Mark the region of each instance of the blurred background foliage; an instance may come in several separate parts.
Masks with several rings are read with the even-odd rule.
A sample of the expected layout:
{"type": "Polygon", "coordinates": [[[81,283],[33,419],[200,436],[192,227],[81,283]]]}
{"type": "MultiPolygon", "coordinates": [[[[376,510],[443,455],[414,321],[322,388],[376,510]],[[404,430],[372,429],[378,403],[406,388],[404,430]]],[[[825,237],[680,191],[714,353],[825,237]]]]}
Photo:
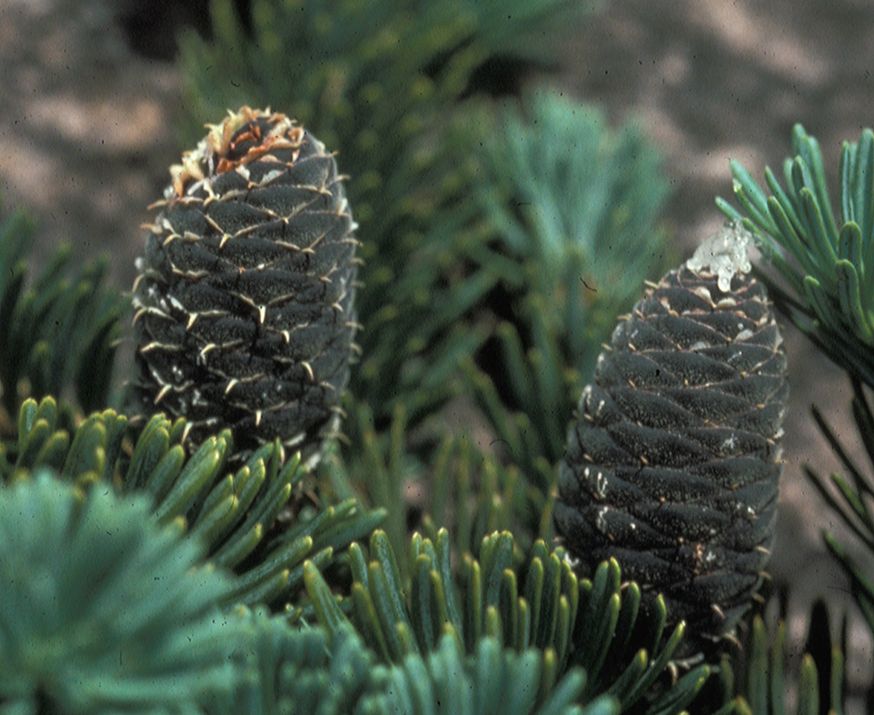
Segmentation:
{"type": "MultiPolygon", "coordinates": [[[[591,18],[597,6],[572,0],[211,1],[208,26],[178,38],[187,109],[179,131],[188,146],[230,107],[267,105],[296,117],[337,152],[363,242],[358,301],[361,353],[346,402],[345,434],[316,474],[308,474],[278,444],[266,446],[238,466],[228,433],[217,434],[191,455],[180,446],[186,423],[157,416],[135,432],[119,409],[124,374],[111,375],[118,340],[125,332],[126,298],[106,281],[103,262],[76,265],[63,250],[34,271],[28,219],[9,213],[0,227],[0,558],[4,583],[20,584],[0,595],[0,707],[5,712],[313,712],[842,713],[846,703],[846,621],[823,604],[812,610],[805,656],[790,653],[783,624],[785,594],[772,600],[740,635],[742,645],[713,663],[680,661],[683,627],[669,628],[664,606],[645,612],[637,585],[622,581],[620,564],[605,562],[591,579],[577,579],[562,548],[553,546],[554,471],[578,395],[618,317],[679,256],[661,217],[670,193],[658,151],[633,122],[612,128],[600,109],[547,86],[556,65],[555,38],[591,18]],[[59,593],[65,608],[43,616],[59,593]]],[[[829,196],[817,143],[798,127],[782,184],[768,173],[769,198],[739,165],[732,166],[740,210],[719,206],[753,230],[784,284],[770,281],[780,305],[852,378],[854,418],[868,455],[874,455],[874,423],[868,401],[871,309],[867,284],[874,200],[871,131],[843,149],[839,199],[829,196]]],[[[871,479],[817,412],[813,413],[848,472],[825,479],[811,466],[809,477],[869,552],[874,552],[871,479]]],[[[833,535],[827,537],[869,625],[874,622],[874,586],[868,572],[833,535]]]]}

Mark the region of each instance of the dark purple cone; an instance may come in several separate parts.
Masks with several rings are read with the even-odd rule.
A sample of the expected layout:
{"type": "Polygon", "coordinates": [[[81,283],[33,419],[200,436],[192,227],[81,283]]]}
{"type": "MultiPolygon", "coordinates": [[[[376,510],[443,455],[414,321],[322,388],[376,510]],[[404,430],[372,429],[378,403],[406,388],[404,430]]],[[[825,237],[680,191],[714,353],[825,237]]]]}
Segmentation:
{"type": "Polygon", "coordinates": [[[322,441],[337,428],[340,396],[348,381],[354,334],[355,227],[334,158],[319,141],[285,115],[243,108],[212,128],[208,136],[171,171],[173,178],[149,232],[134,291],[139,379],[134,386],[143,413],[161,411],[188,419],[191,427],[186,439],[195,446],[211,434],[230,427],[238,448],[249,449],[277,438],[290,449],[301,450],[305,460],[316,461],[322,441]]]}
{"type": "Polygon", "coordinates": [[[608,557],[617,557],[626,579],[637,581],[644,591],[664,594],[672,619],[686,621],[694,643],[728,634],[743,614],[760,583],[774,537],[779,478],[781,425],[787,401],[786,362],[780,334],[763,286],[747,274],[734,275],[729,292],[720,291],[716,274],[694,271],[685,267],[670,272],[635,305],[630,316],[619,324],[598,362],[594,383],[583,392],[560,472],[556,524],[569,550],[586,572],[608,557]]]}

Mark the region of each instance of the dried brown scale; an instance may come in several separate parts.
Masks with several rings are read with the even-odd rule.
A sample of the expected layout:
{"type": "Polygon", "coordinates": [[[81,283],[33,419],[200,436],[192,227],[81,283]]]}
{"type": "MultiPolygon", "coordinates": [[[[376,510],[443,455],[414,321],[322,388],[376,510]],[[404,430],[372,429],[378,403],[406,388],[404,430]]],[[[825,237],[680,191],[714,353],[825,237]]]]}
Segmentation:
{"type": "Polygon", "coordinates": [[[782,342],[763,286],[746,274],[734,275],[729,295],[719,289],[716,275],[683,268],[668,273],[659,284],[652,286],[616,330],[598,361],[594,383],[585,389],[578,408],[578,419],[569,431],[567,452],[561,465],[556,522],[569,550],[585,572],[612,555],[621,562],[624,577],[635,580],[649,593],[663,593],[673,618],[687,620],[695,644],[729,633],[746,609],[762,577],[773,539],[780,460],[781,424],[787,398],[786,365],[782,342]]]}
{"type": "Polygon", "coordinates": [[[133,288],[140,374],[135,390],[143,413],[161,410],[190,420],[188,439],[193,446],[214,432],[230,426],[242,451],[278,437],[289,448],[301,449],[305,459],[317,459],[321,442],[336,429],[340,395],[347,384],[356,328],[353,306],[356,267],[354,225],[333,155],[307,131],[282,114],[243,108],[219,125],[171,171],[172,181],[163,199],[152,205],[160,212],[148,227],[145,254],[138,262],[140,274],[133,288]]]}

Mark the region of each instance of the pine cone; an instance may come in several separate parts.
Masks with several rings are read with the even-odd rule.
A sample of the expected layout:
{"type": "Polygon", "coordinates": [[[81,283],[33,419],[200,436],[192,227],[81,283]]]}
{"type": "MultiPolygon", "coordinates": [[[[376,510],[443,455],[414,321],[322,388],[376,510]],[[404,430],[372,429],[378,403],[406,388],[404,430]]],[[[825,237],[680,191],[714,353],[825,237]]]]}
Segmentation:
{"type": "Polygon", "coordinates": [[[160,409],[190,421],[186,441],[194,445],[225,427],[232,429],[237,447],[246,450],[276,438],[314,463],[322,441],[337,427],[340,395],[347,383],[356,325],[353,312],[355,258],[354,224],[334,158],[315,137],[284,115],[245,107],[214,126],[194,151],[183,154],[182,164],[171,168],[172,183],[154,206],[161,210],[151,226],[134,291],[139,379],[134,388],[144,413],[160,409]]]}
{"type": "Polygon", "coordinates": [[[688,265],[670,272],[635,305],[630,316],[616,327],[611,343],[599,357],[594,384],[585,387],[578,409],[578,420],[570,429],[566,455],[561,465],[556,523],[572,556],[587,570],[611,556],[619,560],[625,577],[637,581],[645,592],[664,594],[672,618],[686,620],[693,638],[715,639],[732,631],[759,585],[773,542],[780,469],[780,437],[788,390],[782,340],[763,286],[751,277],[689,269],[688,265]]]}

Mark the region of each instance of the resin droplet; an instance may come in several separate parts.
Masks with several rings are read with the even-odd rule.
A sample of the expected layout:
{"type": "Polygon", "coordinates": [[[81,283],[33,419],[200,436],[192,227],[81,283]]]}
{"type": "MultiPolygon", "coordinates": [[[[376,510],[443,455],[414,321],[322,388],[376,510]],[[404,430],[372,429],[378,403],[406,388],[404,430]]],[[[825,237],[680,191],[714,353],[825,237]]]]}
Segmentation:
{"type": "Polygon", "coordinates": [[[751,265],[747,253],[748,246],[753,242],[752,234],[737,223],[725,226],[717,233],[705,240],[698,248],[695,253],[686,263],[686,267],[690,270],[698,273],[705,269],[718,276],[717,284],[721,291],[726,292],[730,290],[731,280],[736,273],[750,273],[751,265]]]}

